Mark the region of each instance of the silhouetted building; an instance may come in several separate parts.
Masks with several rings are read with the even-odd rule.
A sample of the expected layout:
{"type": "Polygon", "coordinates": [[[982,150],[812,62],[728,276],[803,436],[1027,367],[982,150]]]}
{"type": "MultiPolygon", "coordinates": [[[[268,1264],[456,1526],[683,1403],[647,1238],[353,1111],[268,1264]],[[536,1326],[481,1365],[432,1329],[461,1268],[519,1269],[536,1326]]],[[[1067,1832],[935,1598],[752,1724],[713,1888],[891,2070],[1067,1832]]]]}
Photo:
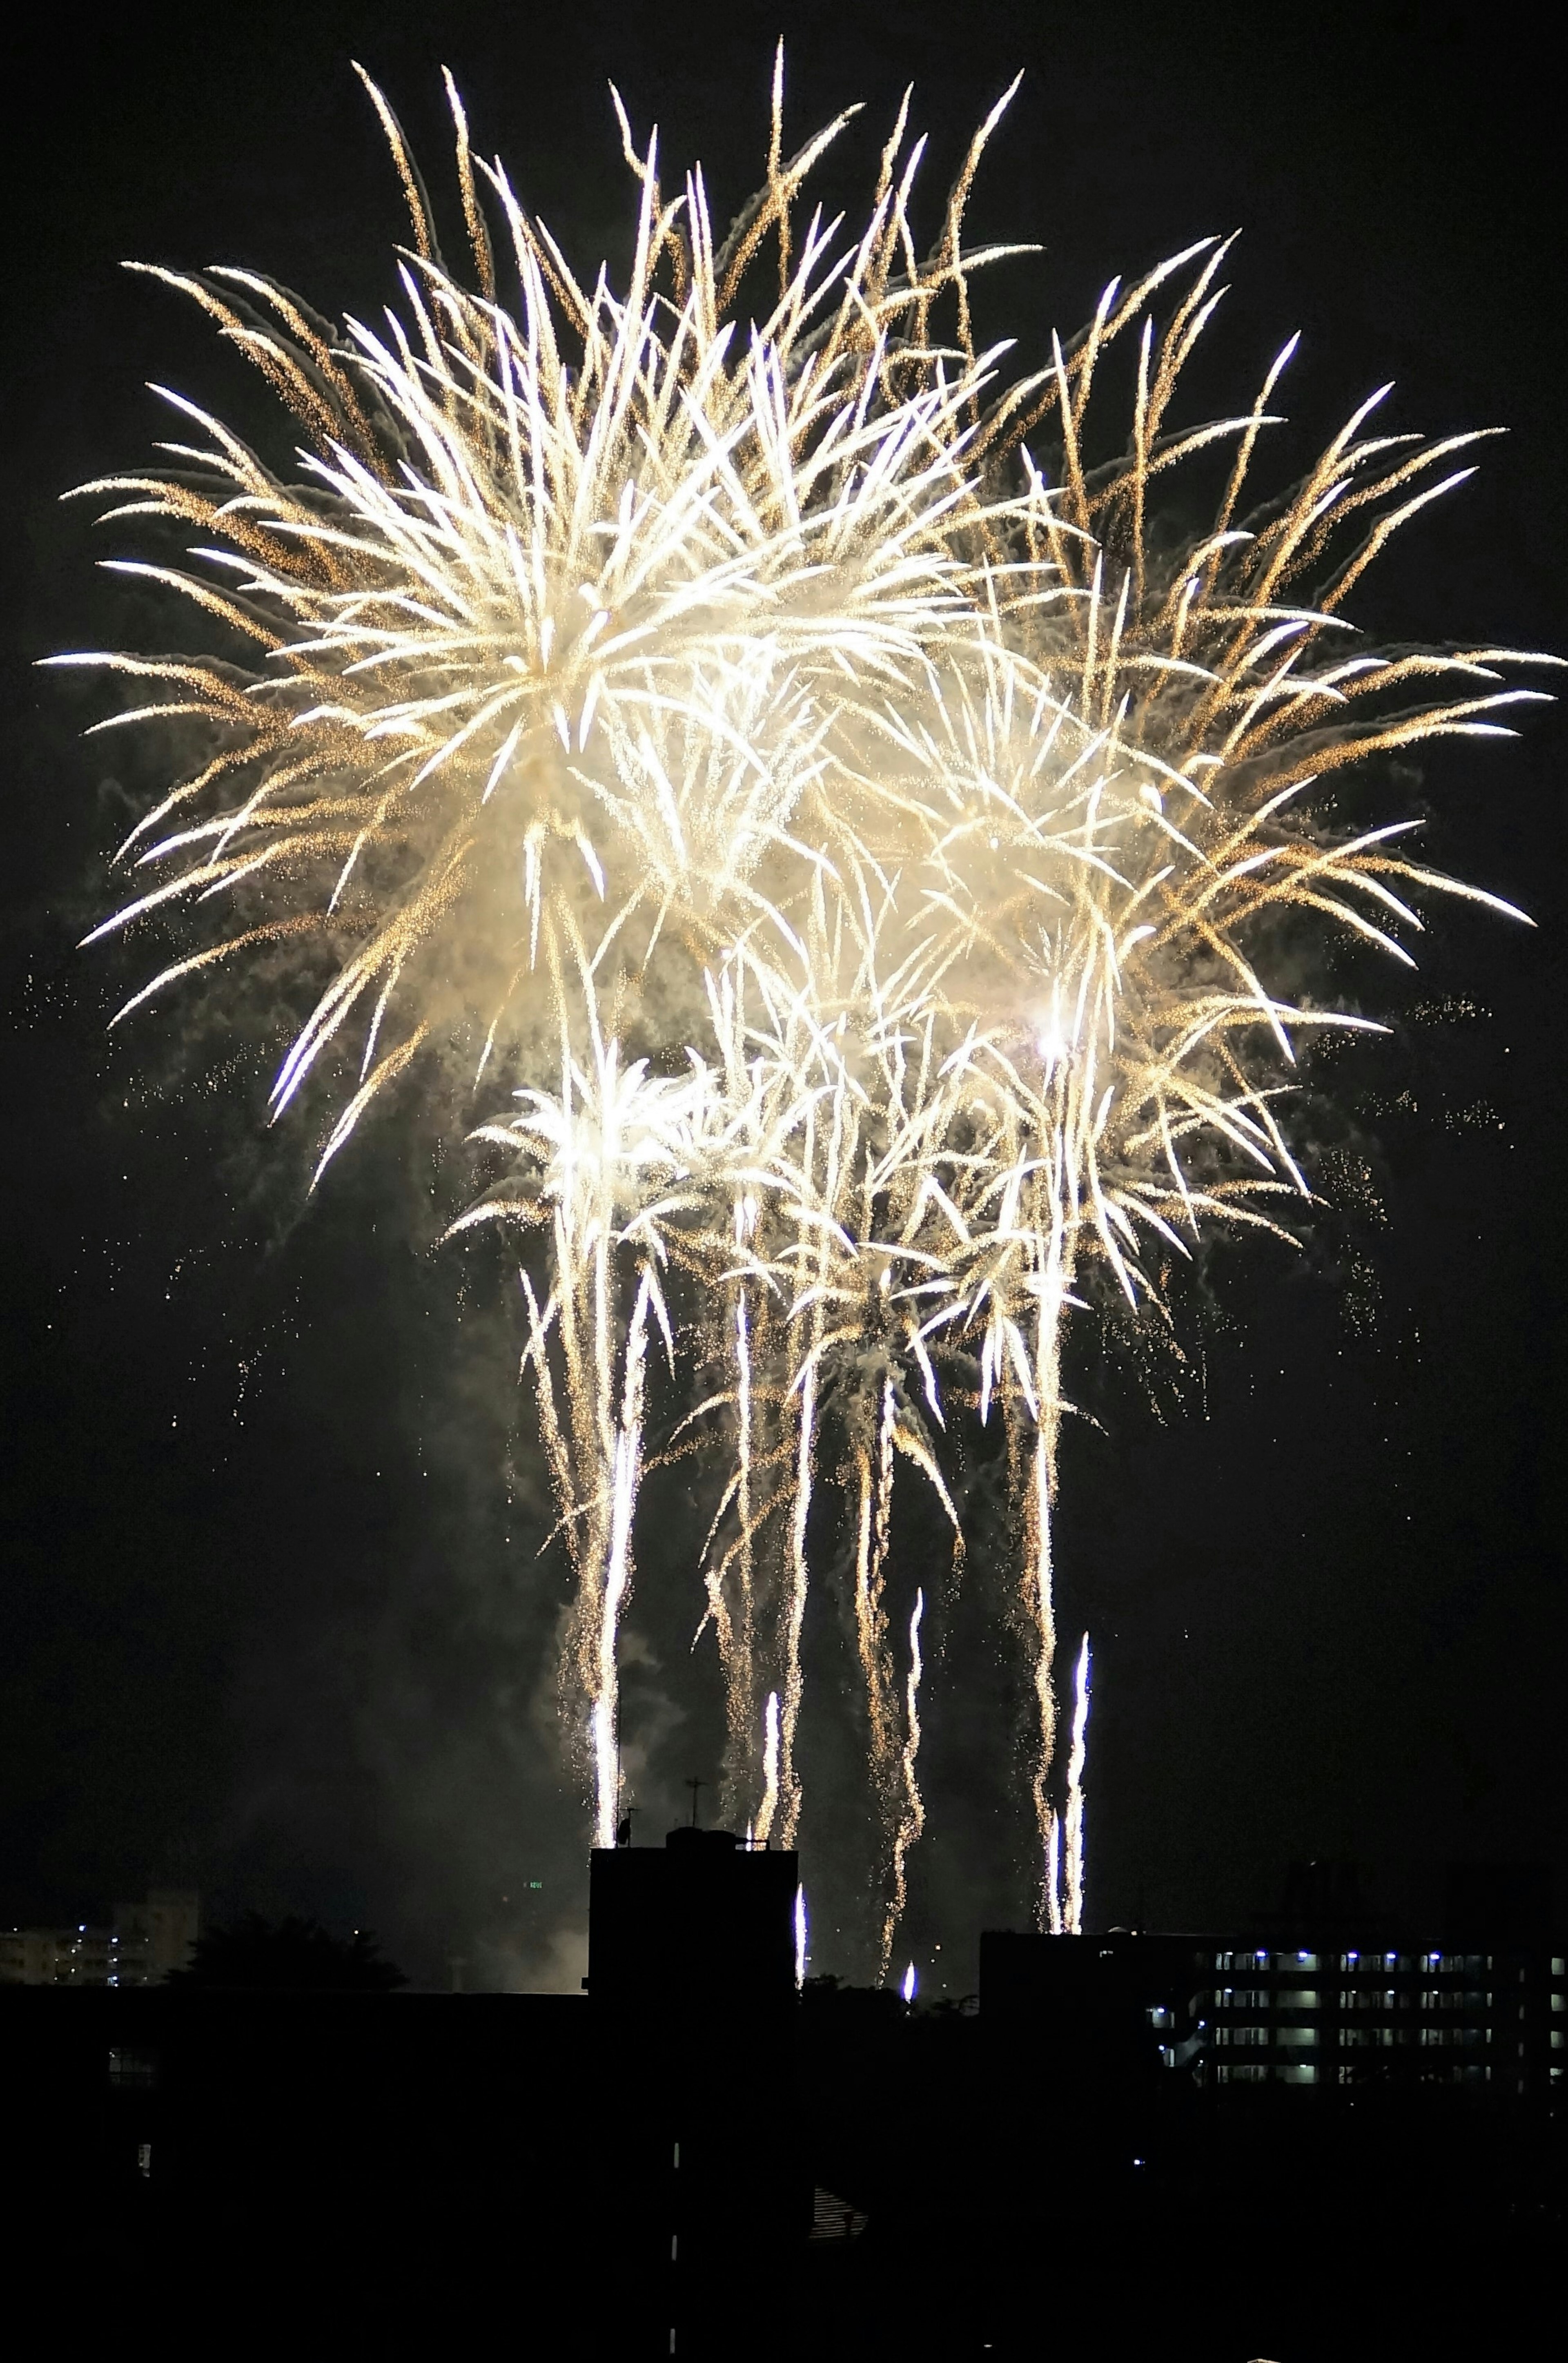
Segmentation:
{"type": "MultiPolygon", "coordinates": [[[[1043,2290],[1055,2346],[1104,2355],[1330,2352],[1347,2289],[1379,2292],[1378,2352],[1484,2353],[1499,2288],[1549,2286],[1564,2228],[1568,1982],[1562,1957],[1473,1928],[1482,1888],[1453,1882],[1464,1945],[1404,1952],[1383,1928],[1312,1942],[1115,1932],[1077,1938],[987,1934],[978,2004],[905,2005],[894,1992],[795,1982],[796,1858],[690,1828],[658,1848],[617,1847],[592,1858],[589,1997],[256,1991],[172,1984],[0,1992],[0,2077],[7,2099],[0,2213],[26,2271],[106,2316],[129,2289],[191,2287],[201,2309],[270,2307],[279,2344],[450,2342],[453,2309],[563,2363],[638,2363],[642,2357],[933,2357],[1040,2353],[1043,2290]],[[1182,2348],[1165,2335],[1185,2304],[1201,2313],[1201,2347],[1182,2348]],[[1471,2326],[1463,2350],[1442,2344],[1457,2309],[1471,2326]]],[[[1530,1882],[1509,1892],[1529,1925],[1530,1882]]]]}
{"type": "Polygon", "coordinates": [[[769,2356],[788,2333],[778,2287],[811,2225],[811,2178],[799,2160],[794,2105],[796,1858],[692,1828],[659,1849],[625,1847],[592,1860],[590,1998],[247,1990],[151,1982],[184,1951],[178,1903],[155,1895],[121,1935],[77,1930],[12,1948],[36,1987],[0,1999],[0,2064],[9,2129],[0,2169],[0,2211],[19,2247],[75,2277],[72,2254],[111,2279],[129,2258],[198,2255],[215,2280],[265,2272],[271,2290],[303,2291],[312,2275],[354,2269],[446,2305],[454,2284],[505,2301],[521,2336],[548,2330],[551,2355],[635,2363],[639,2356],[769,2356]],[[137,1976],[116,1973],[119,1945],[134,1952],[137,1976]]]}
{"type": "Polygon", "coordinates": [[[616,2356],[765,2357],[783,2336],[776,2288],[791,2238],[810,2226],[810,2185],[797,2162],[792,2111],[797,2004],[794,1923],[799,1875],[795,1854],[742,1846],[732,1834],[688,1827],[671,1832],[664,1848],[599,1849],[591,1856],[589,1990],[594,2045],[610,2069],[615,2106],[607,2124],[617,2186],[618,2320],[606,2351],[616,2356]]]}
{"type": "Polygon", "coordinates": [[[796,1995],[795,1909],[800,1870],[795,1853],[745,1846],[726,1831],[683,1827],[671,1831],[663,1848],[624,1846],[593,1851],[591,1863],[589,1991],[595,2003],[646,2020],[651,2014],[695,2015],[705,2025],[734,2011],[790,2018],[796,1995]]]}
{"type": "Polygon", "coordinates": [[[449,2326],[455,2288],[478,2321],[504,2305],[525,2346],[567,2306],[573,2311],[547,2348],[564,2358],[592,2357],[593,2269],[614,2247],[616,2131],[595,2088],[587,2006],[580,1997],[219,1991],[169,1986],[0,1992],[0,2058],[8,2132],[0,2150],[0,2217],[6,2228],[13,2292],[68,2290],[102,2322],[130,2290],[180,2287],[204,2314],[239,2303],[248,2323],[271,2315],[278,2341],[311,2351],[325,2302],[342,2305],[344,2344],[398,2351],[412,2318],[449,2326]]]}
{"type": "Polygon", "coordinates": [[[981,1936],[978,2025],[990,2116],[983,2142],[1004,2183],[996,2203],[1010,2207],[1020,2166],[1037,2202],[1058,2213],[1085,2203],[1134,2205],[1136,2186],[1149,2179],[1149,2159],[1168,2147],[1194,2106],[1202,2075],[1208,1973],[1203,1949],[1192,1939],[1116,1931],[1077,1937],[989,1933],[981,1936]]]}
{"type": "Polygon", "coordinates": [[[1198,1939],[1117,1930],[1073,1938],[988,1932],[981,1937],[979,2013],[985,2026],[1008,2047],[1026,2047],[1032,2060],[1056,2080],[1103,2088],[1110,2081],[1143,2088],[1167,2070],[1193,2071],[1203,2055],[1209,1957],[1198,1939]]]}
{"type": "MultiPolygon", "coordinates": [[[[983,2112],[947,2111],[948,2147],[965,2162],[942,2190],[921,2189],[921,2237],[902,2244],[900,2271],[915,2274],[945,2234],[987,2312],[981,2336],[999,2354],[1038,2352],[1038,2299],[1025,2260],[1062,2256],[1050,2326],[1064,2352],[1107,2353],[1490,2354],[1494,2324],[1525,2289],[1551,2290],[1564,2235],[1568,1966],[1562,1953],[1517,1941],[1519,1919],[1485,1928],[1485,1882],[1450,1882],[1463,1944],[1415,1943],[1354,1911],[1355,1888],[1339,1874],[1293,1882],[1290,1936],[985,1936],[974,2078],[986,2091],[983,2112]],[[1183,2314],[1202,2343],[1176,2342],[1183,2314]],[[1308,1916],[1316,1903],[1328,1923],[1314,1937],[1308,1916]]],[[[870,2204],[869,2247],[895,2181],[889,2170],[845,2190],[870,2204]]],[[[1503,1884],[1529,1925],[1539,1925],[1540,1884],[1503,1884]]]]}

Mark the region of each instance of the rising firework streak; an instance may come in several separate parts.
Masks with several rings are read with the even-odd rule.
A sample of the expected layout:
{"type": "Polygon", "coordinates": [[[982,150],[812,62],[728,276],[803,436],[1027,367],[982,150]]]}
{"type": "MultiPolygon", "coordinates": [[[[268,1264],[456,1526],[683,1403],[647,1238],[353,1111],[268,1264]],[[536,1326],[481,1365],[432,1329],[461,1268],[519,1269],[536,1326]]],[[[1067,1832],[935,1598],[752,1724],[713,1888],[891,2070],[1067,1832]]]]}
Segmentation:
{"type": "Polygon", "coordinates": [[[1075,1670],[1074,1707],[1067,1771],[1067,1803],[1066,1819],[1066,1893],[1064,1917],[1066,1933],[1083,1934],[1085,1892],[1084,1778],[1087,1758],[1087,1735],[1090,1699],[1090,1640],[1085,1633],[1075,1670]]]}
{"type": "MultiPolygon", "coordinates": [[[[701,1605],[727,1686],[726,1817],[796,1842],[814,1502],[842,1484],[889,1945],[923,1808],[918,1783],[919,1620],[891,1542],[900,1461],[962,1535],[944,1459],[950,1421],[999,1421],[1016,1481],[1016,1559],[998,1618],[1025,1640],[1033,1718],[1024,1772],[1043,1849],[1058,1845],[1052,1539],[1067,1317],[1097,1288],[1160,1309],[1168,1270],[1213,1226],[1288,1233],[1310,1195],[1288,1134],[1299,1037],[1372,1023],[1290,989],[1281,921],[1407,961],[1426,893],[1508,907],[1419,863],[1405,820],[1356,826],[1335,819],[1328,785],[1348,768],[1430,738],[1506,737],[1507,650],[1377,652],[1348,623],[1350,594],[1392,534],[1470,471],[1450,464],[1476,438],[1380,434],[1363,402],[1300,483],[1262,502],[1249,489],[1294,338],[1231,417],[1178,423],[1181,375],[1214,312],[1228,247],[1205,241],[1102,297],[1090,324],[1021,378],[971,337],[971,276],[1008,250],[965,247],[965,202],[1004,100],[977,132],[927,250],[911,226],[920,142],[899,110],[859,227],[803,213],[803,184],[848,115],[787,156],[779,64],[764,185],[720,239],[698,169],[670,184],[615,101],[637,203],[630,276],[580,275],[496,163],[478,161],[449,79],[467,261],[449,266],[394,116],[372,87],[413,219],[399,312],[338,330],[254,272],[154,272],[197,301],[283,398],[301,451],[284,474],[180,394],[165,463],[83,489],[190,539],[185,555],[110,561],[197,613],[209,655],[76,654],[133,692],[100,728],[171,716],[202,750],[122,849],[136,884],[97,935],[132,928],[167,948],[121,1016],[223,960],[297,955],[306,1013],[276,1075],[274,1115],[314,1093],[324,1114],[317,1179],[371,1108],[466,1059],[480,1139],[506,1169],[455,1226],[502,1225],[519,1243],[529,1374],[576,1587],[567,1668],[570,1719],[602,1845],[616,1819],[618,1630],[635,1581],[636,1504],[651,1447],[697,1452],[712,1491],[701,1605]],[[1175,549],[1148,528],[1174,470],[1215,451],[1228,472],[1211,523],[1175,549]],[[1108,361],[1127,356],[1132,416],[1102,423],[1108,361]]],[[[1081,1791],[1066,1814],[1067,1913],[1082,1908],[1081,1791]]]]}

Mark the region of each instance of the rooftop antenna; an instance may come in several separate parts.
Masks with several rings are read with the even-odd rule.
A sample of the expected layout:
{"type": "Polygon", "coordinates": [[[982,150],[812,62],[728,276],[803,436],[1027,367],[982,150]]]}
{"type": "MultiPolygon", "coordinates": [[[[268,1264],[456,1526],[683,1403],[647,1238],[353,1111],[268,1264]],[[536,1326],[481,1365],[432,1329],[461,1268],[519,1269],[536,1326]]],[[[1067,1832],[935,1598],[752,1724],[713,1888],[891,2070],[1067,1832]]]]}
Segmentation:
{"type": "Polygon", "coordinates": [[[692,1803],[690,1825],[694,1830],[698,1825],[698,1793],[702,1786],[708,1785],[705,1781],[694,1778],[689,1780],[683,1784],[692,1791],[692,1803]]]}

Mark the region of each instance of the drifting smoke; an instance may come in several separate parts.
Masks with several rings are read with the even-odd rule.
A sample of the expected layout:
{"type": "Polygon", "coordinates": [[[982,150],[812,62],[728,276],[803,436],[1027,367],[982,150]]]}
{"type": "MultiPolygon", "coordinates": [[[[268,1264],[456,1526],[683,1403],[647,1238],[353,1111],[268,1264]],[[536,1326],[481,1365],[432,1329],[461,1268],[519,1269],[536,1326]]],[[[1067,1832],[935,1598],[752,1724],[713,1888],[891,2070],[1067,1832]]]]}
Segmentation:
{"type": "Polygon", "coordinates": [[[1375,653],[1344,620],[1349,595],[1393,533],[1469,471],[1448,466],[1471,438],[1375,434],[1364,402],[1300,483],[1257,504],[1249,486],[1292,339],[1234,416],[1176,425],[1177,386],[1216,307],[1226,246],[1206,241],[1102,297],[1090,324],[1021,379],[973,340],[970,277],[1009,249],[966,249],[965,203],[999,105],[976,136],[922,261],[911,214],[921,149],[900,109],[860,227],[801,213],[803,183],[847,115],[786,156],[779,68],[764,185],[719,238],[700,169],[670,190],[615,104],[639,200],[630,278],[581,278],[495,163],[479,161],[448,79],[469,263],[449,268],[394,116],[372,87],[414,222],[399,314],[338,329],[252,272],[173,275],[289,406],[303,444],[289,478],[180,394],[166,397],[187,424],[159,470],[83,488],[193,537],[185,560],[127,567],[202,615],[211,657],[85,655],[148,693],[101,727],[171,716],[204,733],[204,754],[123,849],[147,882],[99,931],[174,929],[171,954],[127,1009],[258,946],[297,958],[315,996],[276,1077],[274,1114],[316,1089],[326,1109],[317,1178],[373,1104],[468,1061],[486,1182],[456,1227],[500,1225],[517,1241],[533,1399],[576,1586],[564,1691],[601,1845],[618,1820],[618,1629],[635,1578],[638,1489],[652,1462],[687,1455],[712,1509],[695,1608],[723,1662],[727,1719],[724,1817],[795,1842],[813,1500],[833,1495],[854,1538],[853,1620],[881,1862],[884,1975],[925,1814],[919,1781],[922,1609],[896,1621],[888,1589],[896,1471],[928,1492],[962,1552],[949,1425],[998,1423],[1013,1489],[1015,1565],[995,1607],[1026,1658],[1034,1719],[1025,1755],[1053,1925],[1082,1925],[1085,1647],[1064,1826],[1056,1803],[1052,1534],[1067,1317],[1097,1288],[1160,1311],[1170,1270],[1212,1226],[1289,1234],[1310,1193],[1286,1137],[1298,1036],[1370,1022],[1281,991],[1286,922],[1404,960],[1423,891],[1494,900],[1418,864],[1403,820],[1352,831],[1331,822],[1323,783],[1351,764],[1438,736],[1501,736],[1503,649],[1375,653]],[[1228,472],[1210,525],[1174,550],[1146,529],[1172,470],[1218,452],[1228,472]],[[1131,360],[1132,413],[1106,435],[1095,397],[1113,347],[1131,360]]]}

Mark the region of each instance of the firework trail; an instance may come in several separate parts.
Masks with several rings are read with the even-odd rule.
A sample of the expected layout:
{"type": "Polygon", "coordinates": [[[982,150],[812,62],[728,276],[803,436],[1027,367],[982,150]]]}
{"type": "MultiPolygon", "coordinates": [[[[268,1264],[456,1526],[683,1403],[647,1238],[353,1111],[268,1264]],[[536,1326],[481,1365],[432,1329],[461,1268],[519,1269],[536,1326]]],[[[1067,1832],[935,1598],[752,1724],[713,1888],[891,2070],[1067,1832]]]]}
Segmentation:
{"type": "Polygon", "coordinates": [[[1085,1892],[1084,1778],[1087,1757],[1087,1731],[1090,1700],[1090,1639],[1084,1634],[1074,1674],[1075,1703],[1067,1772],[1067,1803],[1066,1817],[1066,1899],[1064,1917],[1066,1933],[1083,1934],[1085,1892]]]}
{"type": "Polygon", "coordinates": [[[894,1836],[891,1869],[891,1888],[884,1911],[878,1967],[878,1982],[885,1982],[893,1942],[907,1903],[907,1866],[909,1854],[924,1827],[925,1811],[917,1776],[917,1760],[922,1734],[918,1710],[920,1684],[923,1669],[919,1636],[924,1605],[923,1593],[917,1590],[909,1629],[909,1665],[905,1701],[905,1735],[900,1761],[902,1793],[894,1836]]]}
{"type": "MultiPolygon", "coordinates": [[[[1218,305],[1227,246],[1208,241],[1104,294],[1089,325],[1021,378],[972,338],[970,276],[1011,250],[965,248],[966,200],[1005,98],[979,130],[924,249],[905,96],[858,230],[803,209],[803,183],[849,115],[786,155],[779,60],[765,183],[719,239],[699,168],[670,192],[614,99],[637,203],[630,275],[581,278],[496,163],[478,161],[448,77],[468,266],[449,268],[396,118],[370,84],[411,211],[399,311],[338,329],[254,272],[156,272],[200,304],[282,397],[300,442],[285,473],[185,398],[160,469],[83,487],[162,536],[154,558],[111,561],[198,610],[210,655],[76,654],[128,684],[129,703],[97,727],[173,722],[203,750],[122,849],[138,884],[98,934],[134,928],[167,949],[124,1012],[246,950],[282,947],[316,993],[277,1073],[275,1116],[314,1088],[326,1108],[317,1179],[374,1104],[466,1059],[479,1141],[502,1170],[458,1226],[502,1225],[521,1255],[529,1376],[576,1587],[564,1691],[602,1844],[616,1814],[617,1632],[633,1585],[638,1485],[662,1453],[695,1454],[714,1505],[701,1579],[726,1684],[725,1812],[792,1843],[803,1811],[800,1741],[814,1534],[842,1510],[881,1864],[885,1965],[919,1829],[919,1594],[900,1713],[889,1607],[896,1465],[905,1459],[962,1540],[962,1506],[944,1471],[950,1420],[998,1418],[1016,1492],[1017,1559],[1001,1618],[1021,1635],[1036,1713],[1026,1753],[1048,1916],[1060,1925],[1052,1544],[1068,1317],[1102,1290],[1161,1313],[1168,1272],[1215,1226],[1290,1232],[1311,1193],[1287,1136],[1302,1033],[1372,1023],[1295,990],[1303,929],[1406,960],[1426,891],[1508,907],[1416,861],[1403,820],[1356,828],[1334,817],[1334,775],[1427,738],[1505,736],[1507,650],[1370,649],[1345,619],[1345,603],[1393,533],[1470,471],[1449,464],[1476,438],[1379,434],[1363,403],[1300,483],[1259,501],[1251,480],[1291,344],[1234,416],[1177,424],[1177,384],[1218,305]],[[1173,469],[1230,453],[1212,525],[1174,549],[1148,529],[1173,469]],[[1101,394],[1113,351],[1132,377],[1131,416],[1101,394]]],[[[1083,1655],[1066,1805],[1066,1922],[1081,1925],[1083,1655]]]]}
{"type": "Polygon", "coordinates": [[[1044,1829],[1044,1870],[1042,1885],[1039,1924],[1052,1936],[1060,1936],[1066,1933],[1061,1898],[1061,1817],[1048,1802],[1043,1808],[1044,1829]]]}

